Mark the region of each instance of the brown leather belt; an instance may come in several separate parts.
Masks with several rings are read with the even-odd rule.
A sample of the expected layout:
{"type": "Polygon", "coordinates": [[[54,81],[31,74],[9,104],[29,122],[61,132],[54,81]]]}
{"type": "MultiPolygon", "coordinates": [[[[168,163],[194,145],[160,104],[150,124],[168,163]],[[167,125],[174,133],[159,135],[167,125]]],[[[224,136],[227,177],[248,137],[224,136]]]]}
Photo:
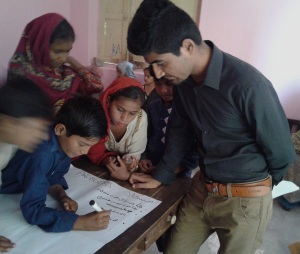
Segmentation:
{"type": "Polygon", "coordinates": [[[213,182],[205,179],[205,187],[208,192],[212,194],[227,197],[257,197],[265,195],[269,193],[270,193],[272,183],[270,175],[269,177],[263,180],[255,182],[245,183],[234,183],[228,184],[213,182]]]}

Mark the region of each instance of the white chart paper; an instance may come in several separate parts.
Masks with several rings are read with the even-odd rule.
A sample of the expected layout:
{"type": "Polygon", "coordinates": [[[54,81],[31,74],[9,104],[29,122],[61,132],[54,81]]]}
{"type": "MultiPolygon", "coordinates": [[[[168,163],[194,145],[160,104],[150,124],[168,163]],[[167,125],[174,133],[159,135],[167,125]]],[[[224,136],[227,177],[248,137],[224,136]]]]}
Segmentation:
{"type": "MultiPolygon", "coordinates": [[[[79,206],[77,214],[82,215],[94,211],[92,207],[89,205],[89,201],[93,199],[105,210],[111,210],[110,222],[107,229],[98,231],[72,231],[64,233],[46,233],[36,226],[29,225],[23,218],[19,205],[21,194],[14,195],[0,194],[0,235],[4,236],[15,242],[17,246],[9,253],[14,254],[51,254],[55,253],[64,254],[86,254],[93,253],[115,238],[159,205],[162,202],[146,196],[126,189],[111,181],[104,180],[72,166],[69,171],[65,176],[70,188],[65,192],[73,199],[77,202],[79,206]]],[[[57,208],[57,202],[48,195],[46,205],[49,207],[57,208]]]]}

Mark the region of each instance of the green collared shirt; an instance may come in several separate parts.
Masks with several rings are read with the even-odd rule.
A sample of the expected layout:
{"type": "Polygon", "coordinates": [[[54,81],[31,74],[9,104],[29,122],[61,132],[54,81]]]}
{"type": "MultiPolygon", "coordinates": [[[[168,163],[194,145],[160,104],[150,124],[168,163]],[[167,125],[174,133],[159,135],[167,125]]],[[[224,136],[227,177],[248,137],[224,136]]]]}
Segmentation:
{"type": "Polygon", "coordinates": [[[295,152],[291,141],[288,123],[284,112],[277,95],[270,81],[265,78],[259,71],[249,64],[239,59],[221,51],[211,41],[205,41],[212,49],[212,55],[203,85],[199,85],[190,77],[178,86],[174,86],[174,99],[176,110],[165,155],[154,172],[153,177],[163,183],[170,183],[174,178],[174,169],[180,159],[189,146],[191,138],[195,133],[198,140],[199,153],[202,157],[200,167],[206,177],[214,181],[224,183],[240,183],[261,180],[271,174],[276,185],[281,180],[289,165],[295,158],[295,152]]]}

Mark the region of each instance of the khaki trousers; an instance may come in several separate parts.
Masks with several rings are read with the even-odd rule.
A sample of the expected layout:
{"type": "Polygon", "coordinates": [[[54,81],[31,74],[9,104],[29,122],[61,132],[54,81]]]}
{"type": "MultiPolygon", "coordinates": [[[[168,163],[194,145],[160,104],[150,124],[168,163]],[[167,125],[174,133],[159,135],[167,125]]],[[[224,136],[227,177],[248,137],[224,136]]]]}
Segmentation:
{"type": "Polygon", "coordinates": [[[271,192],[265,196],[251,198],[231,197],[232,198],[217,196],[212,194],[208,194],[204,186],[204,182],[200,177],[198,172],[193,178],[192,185],[188,193],[183,200],[177,215],[177,220],[171,231],[167,241],[165,254],[194,254],[198,253],[200,247],[212,233],[216,232],[220,241],[220,248],[217,254],[254,254],[257,249],[262,245],[263,239],[267,224],[271,220],[273,202],[271,192]]]}

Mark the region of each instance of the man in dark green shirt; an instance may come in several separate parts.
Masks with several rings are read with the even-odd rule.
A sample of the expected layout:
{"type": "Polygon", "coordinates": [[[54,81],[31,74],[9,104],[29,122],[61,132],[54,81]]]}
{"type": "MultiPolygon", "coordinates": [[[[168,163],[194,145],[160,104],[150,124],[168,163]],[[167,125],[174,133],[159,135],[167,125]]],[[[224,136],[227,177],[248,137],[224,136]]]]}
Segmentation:
{"type": "Polygon", "coordinates": [[[213,232],[217,233],[221,243],[219,253],[255,253],[262,243],[266,226],[272,215],[272,186],[280,182],[288,167],[295,157],[295,152],[291,141],[287,120],[277,95],[271,83],[254,67],[220,50],[211,41],[203,41],[197,26],[186,13],[167,0],[144,0],[136,13],[128,30],[128,50],[134,54],[142,55],[151,66],[157,79],[164,77],[174,84],[174,99],[176,110],[165,155],[160,162],[151,176],[140,174],[133,174],[130,179],[134,188],[155,188],[161,184],[169,184],[175,177],[174,169],[187,150],[195,133],[198,140],[198,148],[202,159],[200,163],[200,172],[194,176],[192,185],[179,210],[178,219],[172,231],[164,253],[197,253],[201,245],[213,232]]]}

